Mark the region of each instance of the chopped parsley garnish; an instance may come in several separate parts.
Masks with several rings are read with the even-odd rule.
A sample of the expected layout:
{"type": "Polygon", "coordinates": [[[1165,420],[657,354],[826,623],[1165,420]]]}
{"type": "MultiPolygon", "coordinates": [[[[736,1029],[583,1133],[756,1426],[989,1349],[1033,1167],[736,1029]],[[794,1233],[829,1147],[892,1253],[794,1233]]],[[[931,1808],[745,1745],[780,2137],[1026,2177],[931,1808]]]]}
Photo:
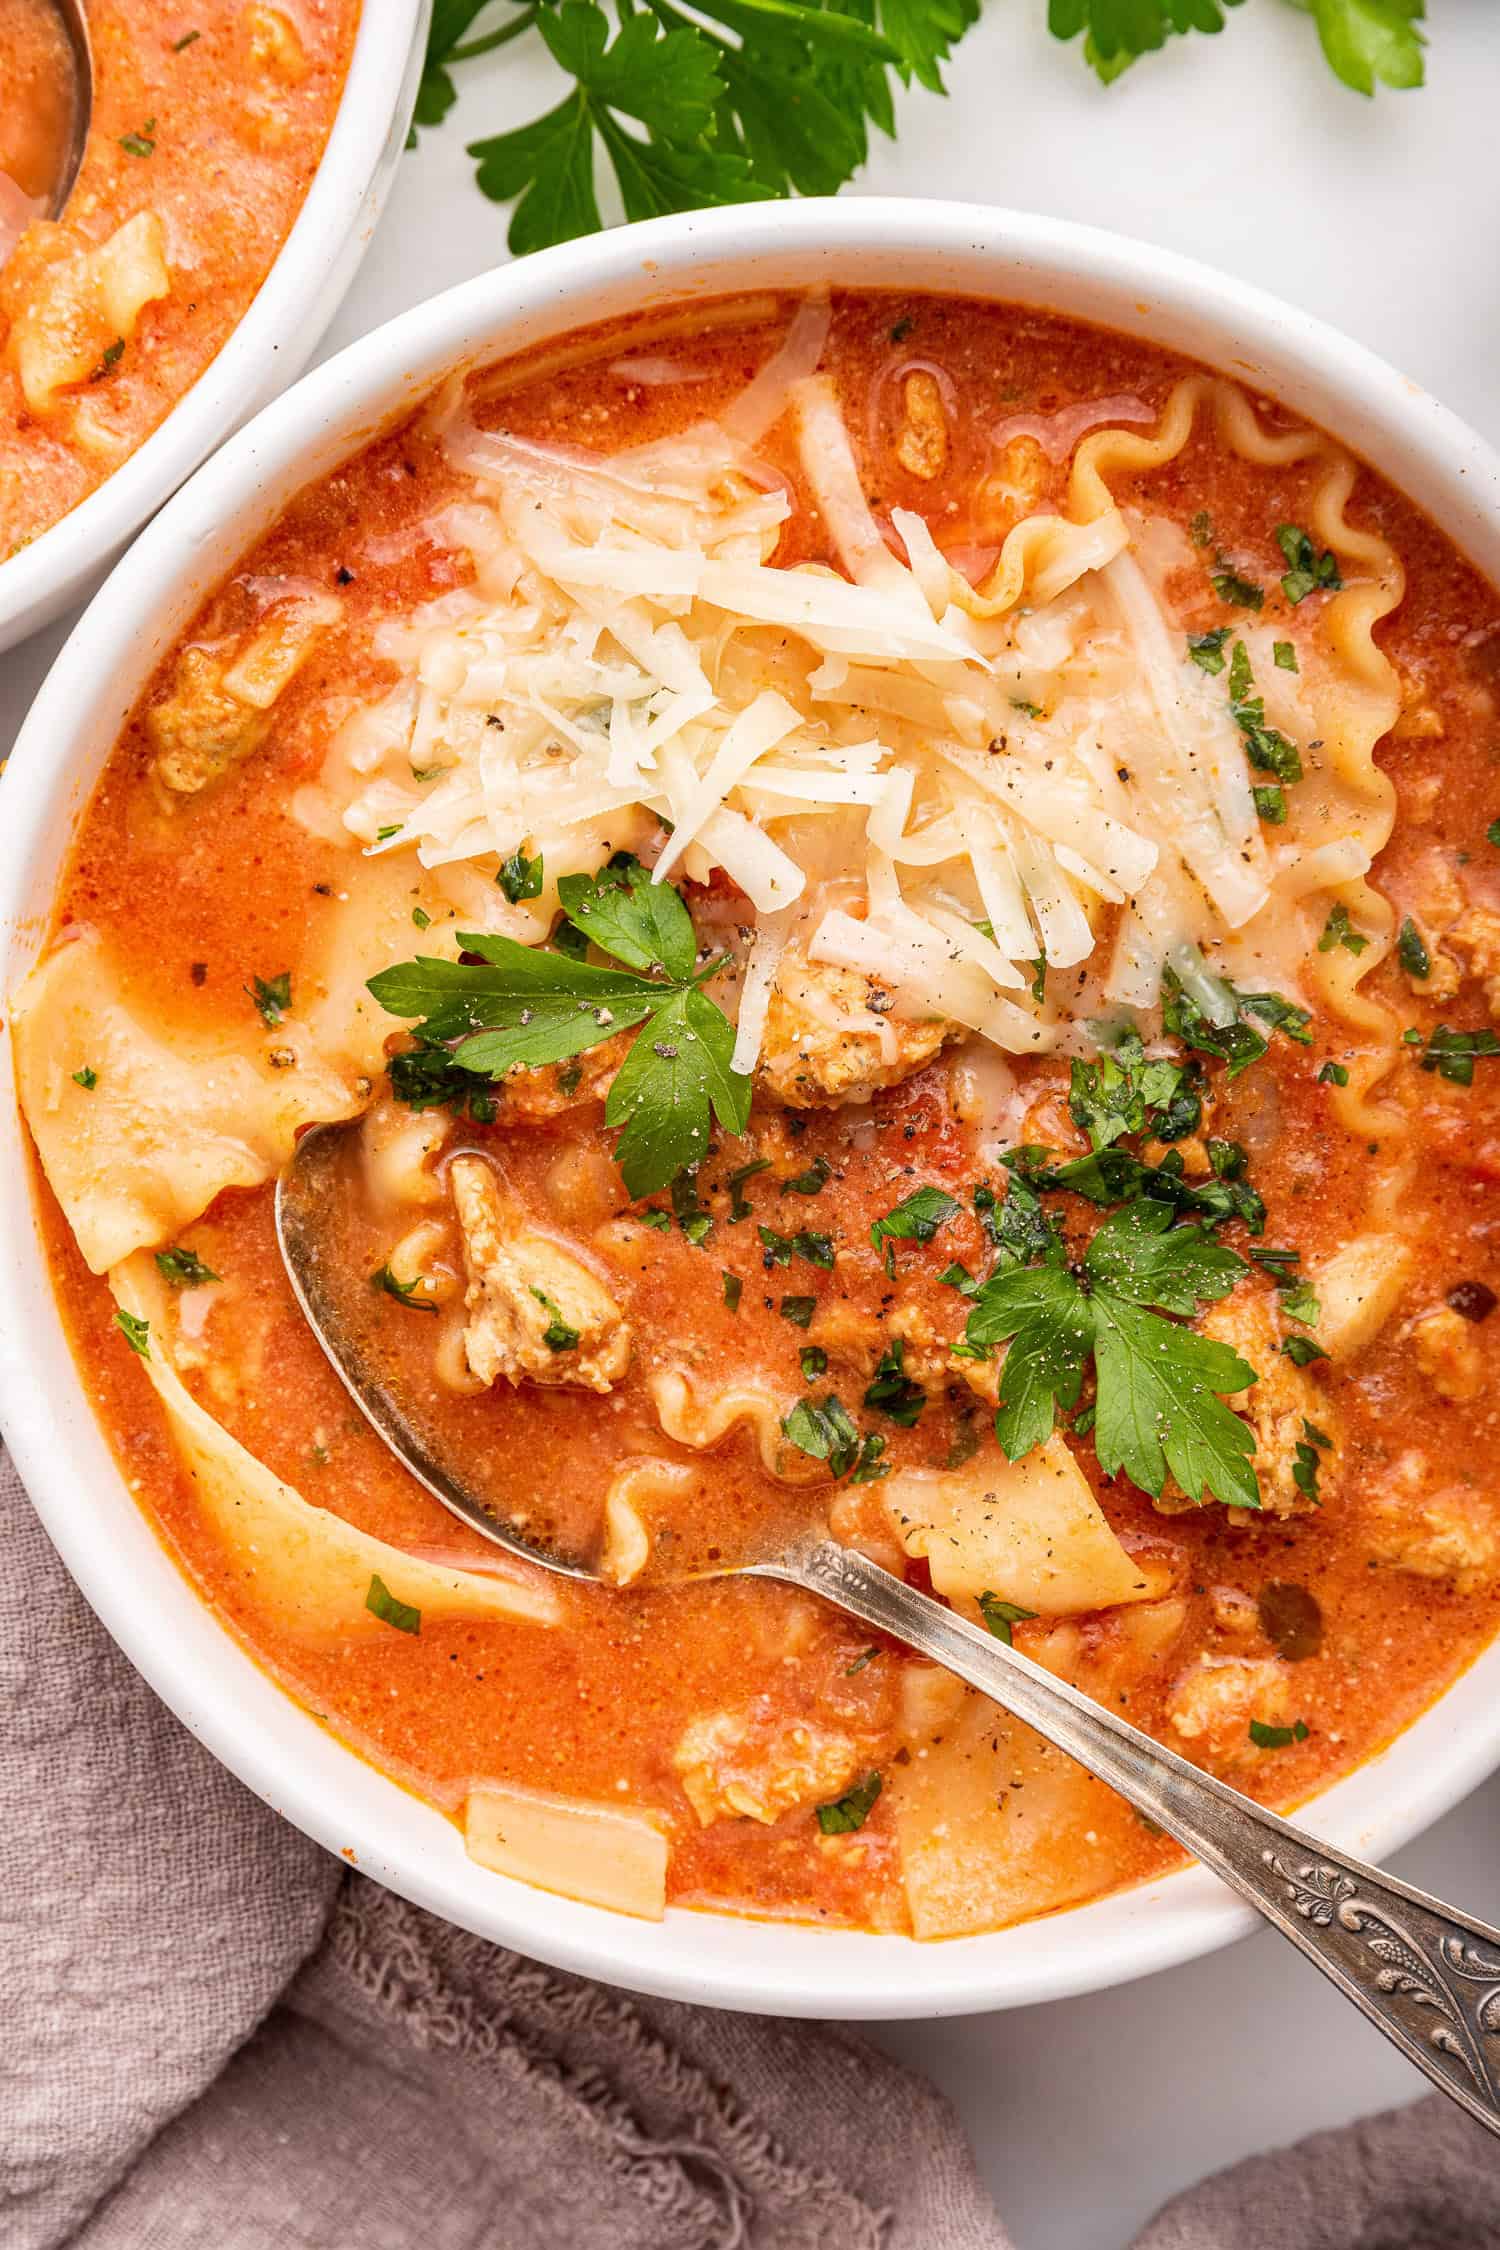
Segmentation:
{"type": "Polygon", "coordinates": [[[873,1771],[841,1798],[815,1809],[820,1831],[827,1836],[857,1832],[864,1826],[881,1792],[882,1778],[878,1771],[873,1771]]]}
{"type": "Polygon", "coordinates": [[[1299,527],[1284,522],[1276,527],[1276,539],[1288,567],[1281,580],[1282,591],[1291,603],[1298,604],[1313,592],[1321,590],[1339,590],[1343,583],[1335,557],[1330,550],[1318,554],[1308,533],[1299,527]]]}
{"type": "Polygon", "coordinates": [[[826,1372],[829,1357],[822,1347],[807,1345],[802,1348],[799,1357],[799,1363],[802,1379],[806,1382],[813,1382],[826,1372]]]}
{"type": "Polygon", "coordinates": [[[1220,555],[1218,559],[1219,567],[1211,574],[1210,581],[1217,596],[1225,605],[1259,611],[1264,604],[1264,592],[1262,588],[1242,575],[1220,555]]]}
{"type": "Polygon", "coordinates": [[[541,1340],[552,1353],[576,1351],[580,1341],[580,1332],[565,1320],[556,1302],[546,1292],[531,1284],[530,1292],[548,1314],[550,1319],[541,1340]]]}
{"type": "Polygon", "coordinates": [[[1086,1366],[1093,1361],[1097,1392],[1094,1438],[1100,1466],[1108,1476],[1121,1470],[1151,1497],[1160,1497],[1170,1473],[1189,1501],[1199,1505],[1209,1495],[1229,1506],[1258,1508],[1261,1500],[1252,1464],[1255,1438],[1223,1398],[1252,1384],[1256,1373],[1227,1345],[1160,1315],[1189,1319],[1199,1306],[1225,1297],[1246,1270],[1245,1262],[1194,1221],[1178,1225],[1170,1205],[1141,1198],[1106,1217],[1076,1264],[1055,1236],[1038,1263],[1002,1271],[987,1280],[972,1303],[964,1342],[986,1356],[1002,1341],[1010,1344],[1001,1372],[996,1434],[1009,1459],[1018,1460],[1051,1435],[1058,1412],[1078,1405],[1086,1366]]]}
{"type": "Polygon", "coordinates": [[[1311,1013],[1273,992],[1236,995],[1243,1011],[1256,1017],[1297,1044],[1311,1045],[1311,1013]]]}
{"type": "Polygon", "coordinates": [[[1299,672],[1299,664],[1294,644],[1288,641],[1278,640],[1273,643],[1273,660],[1276,667],[1294,674],[1299,672]]]}
{"type": "Polygon", "coordinates": [[[150,1325],[147,1319],[135,1315],[120,1307],[115,1314],[115,1323],[134,1352],[145,1359],[150,1357],[150,1325]]]}
{"type": "Polygon", "coordinates": [[[154,117],[146,120],[142,128],[119,136],[118,145],[128,154],[139,159],[149,158],[154,154],[156,145],[156,121],[154,117]]]}
{"type": "Polygon", "coordinates": [[[460,1115],[466,1114],[477,1124],[492,1124],[499,1112],[488,1073],[463,1071],[455,1067],[449,1047],[438,1040],[427,1041],[419,1031],[417,1046],[391,1056],[388,1069],[393,1098],[416,1111],[445,1106],[460,1115]]]}
{"type": "Polygon", "coordinates": [[[697,1193],[697,1168],[693,1167],[677,1175],[670,1184],[670,1198],[676,1223],[688,1241],[695,1247],[701,1247],[714,1228],[713,1216],[699,1200],[697,1193]]]}
{"type": "Polygon", "coordinates": [[[1253,784],[1252,797],[1257,815],[1263,821],[1270,825],[1283,825],[1287,818],[1287,806],[1285,792],[1279,784],[1253,784]]]}
{"type": "Polygon", "coordinates": [[[154,1261],[158,1271],[173,1287],[183,1288],[195,1287],[219,1281],[221,1277],[215,1272],[190,1248],[179,1245],[169,1249],[155,1253],[154,1261]]]}
{"type": "Polygon", "coordinates": [[[1349,1084],[1349,1071],[1347,1067],[1329,1059],[1322,1065],[1317,1075],[1319,1083],[1343,1087],[1349,1084]]]}
{"type": "Polygon", "coordinates": [[[1263,698],[1257,694],[1250,660],[1244,642],[1236,639],[1231,658],[1228,685],[1231,713],[1244,738],[1247,757],[1253,769],[1272,774],[1279,784],[1292,784],[1304,778],[1299,750],[1286,736],[1266,724],[1263,698]]]}
{"type": "Polygon", "coordinates": [[[738,1168],[728,1175],[727,1183],[731,1199],[730,1216],[733,1221],[743,1221],[751,1215],[751,1205],[742,1192],[745,1182],[770,1167],[771,1159],[767,1157],[760,1157],[738,1168]]]}
{"type": "Polygon", "coordinates": [[[1166,1059],[1147,1061],[1139,1033],[1128,1031],[1111,1052],[1096,1063],[1072,1061],[1068,1107],[1074,1123],[1086,1132],[1095,1152],[1108,1147],[1124,1135],[1150,1134],[1169,1143],[1195,1133],[1201,1119],[1201,1080],[1196,1066],[1166,1059]]]}
{"type": "MultiPolygon", "coordinates": [[[[1489,1028],[1453,1029],[1441,1024],[1428,1035],[1418,1062],[1423,1071],[1435,1071],[1447,1081],[1466,1087],[1472,1086],[1475,1060],[1500,1055],[1500,1038],[1489,1028]]],[[[1421,1044],[1423,1034],[1407,1032],[1404,1036],[1408,1044],[1421,1044]]]]}
{"type": "Polygon", "coordinates": [[[1310,1731],[1304,1721],[1299,1719],[1289,1726],[1272,1725],[1252,1718],[1248,1725],[1250,1741],[1259,1749],[1271,1749],[1284,1747],[1307,1740],[1310,1731]]]}
{"type": "Polygon", "coordinates": [[[638,1222],[654,1231],[670,1233],[672,1225],[671,1215],[666,1211],[657,1206],[648,1206],[637,1211],[634,1215],[638,1222]]]}
{"type": "Polygon", "coordinates": [[[905,1341],[897,1338],[889,1347],[878,1362],[874,1375],[864,1394],[863,1403],[866,1407],[878,1411],[900,1427],[911,1428],[918,1422],[928,1402],[924,1387],[906,1375],[904,1365],[905,1341]]]}
{"type": "Polygon", "coordinates": [[[422,907],[418,906],[411,910],[411,919],[414,925],[420,930],[428,928],[431,922],[431,917],[422,907]]]}
{"type": "Polygon", "coordinates": [[[727,1309],[732,1313],[737,1313],[743,1293],[743,1281],[740,1276],[729,1270],[725,1269],[722,1274],[723,1301],[727,1309]]]}
{"type": "MultiPolygon", "coordinates": [[[[626,967],[605,967],[548,947],[529,947],[495,934],[459,933],[459,943],[478,963],[421,958],[385,970],[368,983],[373,996],[393,1014],[416,1020],[426,1104],[434,1081],[456,1071],[454,1097],[471,1100],[474,1078],[501,1079],[514,1070],[563,1062],[627,1030],[639,1030],[605,1098],[605,1123],[620,1134],[615,1154],[630,1196],[649,1197],[706,1155],[712,1118],[730,1135],[741,1135],[748,1121],[751,1080],[731,1067],[735,1029],[701,987],[723,963],[715,959],[699,969],[694,925],[678,891],[632,861],[594,876],[565,876],[557,887],[565,915],[591,942],[626,967]]],[[[403,1100],[406,1075],[392,1066],[392,1091],[403,1100]]]]}
{"type": "Polygon", "coordinates": [[[1004,1160],[1018,1175],[1006,1204],[1007,1213],[1014,1209],[1014,1232],[1007,1231],[1006,1247],[1017,1249],[1024,1263],[1045,1241],[1041,1229],[1050,1227],[1045,1214],[1013,1200],[1016,1185],[1023,1183],[1033,1191],[1068,1191],[1102,1207],[1145,1196],[1215,1226],[1238,1217],[1253,1235],[1264,1231],[1264,1202],[1244,1177],[1243,1153],[1233,1143],[1211,1142],[1208,1148],[1214,1179],[1189,1182],[1180,1151],[1170,1148],[1159,1165],[1150,1165],[1118,1145],[1057,1166],[1047,1162],[1050,1150],[1029,1148],[1006,1152],[1004,1160]]]}
{"type": "Polygon", "coordinates": [[[71,1074],[72,1082],[85,1091],[94,1091],[98,1084],[98,1073],[90,1066],[86,1065],[71,1074]]]}
{"type": "Polygon", "coordinates": [[[1258,1246],[1251,1249],[1249,1254],[1252,1261],[1277,1279],[1278,1283],[1291,1281],[1290,1269],[1300,1263],[1300,1252],[1296,1249],[1258,1246]]]}
{"type": "Polygon", "coordinates": [[[843,1677],[853,1677],[862,1671],[868,1664],[883,1653],[879,1647],[872,1645],[864,1650],[848,1665],[843,1670],[843,1677]]]}
{"type": "Polygon", "coordinates": [[[1368,937],[1357,932],[1352,926],[1347,907],[1341,902],[1335,904],[1330,913],[1318,941],[1318,952],[1326,953],[1340,947],[1357,957],[1367,949],[1371,941],[1368,937]]]}
{"type": "Polygon", "coordinates": [[[1302,1425],[1304,1437],[1296,1443],[1291,1475],[1295,1485],[1314,1506],[1320,1505],[1319,1483],[1320,1451],[1332,1449],[1332,1439],[1304,1416],[1302,1425]]]}
{"type": "Polygon", "coordinates": [[[544,857],[540,854],[534,859],[529,858],[519,848],[502,862],[496,877],[496,882],[509,902],[515,904],[541,896],[544,878],[544,857]]]}
{"type": "Polygon", "coordinates": [[[404,822],[394,822],[377,828],[376,837],[376,842],[384,842],[399,834],[404,826],[404,822]]]}
{"type": "Polygon", "coordinates": [[[1403,970],[1414,980],[1425,981],[1431,976],[1431,960],[1429,950],[1415,922],[1408,916],[1402,920],[1397,940],[1397,956],[1403,970]]]}
{"type": "Polygon", "coordinates": [[[421,1625],[421,1609],[395,1598],[378,1574],[372,1574],[365,1604],[366,1608],[379,1619],[397,1630],[414,1635],[420,1634],[421,1625]]]}
{"type": "Polygon", "coordinates": [[[779,1310],[780,1316],[794,1326],[804,1331],[809,1328],[817,1307],[817,1297],[809,1295],[785,1295],[780,1299],[779,1310]]]}
{"type": "Polygon", "coordinates": [[[1032,1621],[1037,1615],[1012,1602],[1003,1599],[990,1591],[983,1591],[977,1599],[983,1621],[991,1634],[1009,1646],[1013,1646],[1013,1626],[1018,1623],[1032,1621]]]}
{"type": "Polygon", "coordinates": [[[1320,1315],[1320,1303],[1309,1281],[1303,1276],[1289,1276],[1278,1284],[1280,1291],[1280,1307],[1285,1316],[1307,1325],[1316,1325],[1320,1315]]]}
{"type": "Polygon", "coordinates": [[[811,1166],[799,1175],[780,1183],[780,1192],[809,1197],[821,1193],[832,1174],[832,1169],[822,1155],[815,1157],[811,1166]]]}
{"type": "Polygon", "coordinates": [[[291,978],[288,970],[268,980],[255,976],[245,990],[251,998],[264,1023],[270,1028],[278,1026],[291,1006],[291,978]]]}
{"type": "Polygon", "coordinates": [[[435,1302],[420,1295],[420,1277],[404,1284],[399,1280],[388,1263],[384,1263],[370,1275],[371,1288],[387,1294],[406,1307],[425,1313],[436,1313],[438,1308],[435,1302]]]}
{"type": "Polygon", "coordinates": [[[1302,1335],[1293,1335],[1285,1339],[1280,1348],[1284,1356],[1288,1357],[1295,1365],[1302,1367],[1329,1356],[1326,1351],[1310,1338],[1302,1335]]]}
{"type": "Polygon", "coordinates": [[[1266,1054],[1269,1040],[1243,1018],[1251,1015],[1300,1045],[1311,1043],[1311,1015],[1276,993],[1243,994],[1220,978],[1212,980],[1223,999],[1222,1015],[1234,1011],[1235,1020],[1214,1023],[1187,991],[1171,967],[1163,971],[1162,1008],[1164,1029],[1192,1049],[1226,1061],[1231,1079],[1266,1054]]]}
{"type": "Polygon", "coordinates": [[[885,1448],[885,1439],[870,1433],[862,1437],[852,1418],[834,1393],[819,1402],[807,1396],[799,1401],[781,1423],[783,1433],[797,1449],[812,1458],[826,1462],[835,1479],[848,1475],[854,1483],[870,1482],[889,1473],[878,1461],[885,1448]]]}
{"type": "Polygon", "coordinates": [[[1500,847],[1500,818],[1488,825],[1486,832],[1486,840],[1493,846],[1500,847]]]}
{"type": "Polygon", "coordinates": [[[757,1230],[763,1249],[765,1270],[789,1265],[794,1257],[823,1270],[833,1270],[835,1262],[831,1235],[804,1229],[792,1235],[783,1234],[762,1224],[757,1230]]]}
{"type": "Polygon", "coordinates": [[[92,383],[103,382],[119,363],[125,350],[125,338],[117,337],[106,346],[94,368],[90,372],[88,380],[92,383]]]}
{"type": "Polygon", "coordinates": [[[1214,629],[1203,634],[1187,636],[1188,653],[1192,661],[1207,674],[1218,675],[1224,671],[1226,660],[1223,649],[1232,629],[1226,626],[1214,629]]]}
{"type": "Polygon", "coordinates": [[[1044,953],[1032,959],[1028,960],[1026,964],[1033,972],[1029,982],[1032,996],[1039,1006],[1046,1004],[1046,958],[1044,953]]]}
{"type": "Polygon", "coordinates": [[[877,1250],[884,1244],[887,1271],[894,1274],[894,1241],[901,1240],[926,1244],[933,1239],[941,1227],[953,1218],[962,1207],[957,1199],[936,1186],[927,1185],[917,1189],[871,1224],[870,1241],[877,1250]]]}
{"type": "Polygon", "coordinates": [[[1214,539],[1214,527],[1210,514],[1205,510],[1199,510],[1192,517],[1189,526],[1189,535],[1193,545],[1201,550],[1212,546],[1214,539]]]}

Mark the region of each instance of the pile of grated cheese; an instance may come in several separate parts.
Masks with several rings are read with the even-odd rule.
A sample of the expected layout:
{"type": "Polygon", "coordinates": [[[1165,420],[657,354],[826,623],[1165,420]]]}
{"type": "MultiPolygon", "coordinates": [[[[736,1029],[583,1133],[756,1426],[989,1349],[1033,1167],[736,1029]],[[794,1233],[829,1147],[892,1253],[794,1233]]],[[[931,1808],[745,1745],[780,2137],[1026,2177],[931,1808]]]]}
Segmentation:
{"type": "Polygon", "coordinates": [[[602,457],[477,428],[456,383],[438,410],[445,445],[472,491],[433,522],[433,535],[473,556],[474,582],[377,629],[376,650],[401,668],[401,684],[345,731],[343,824],[374,854],[414,850],[429,870],[484,872],[487,926],[539,943],[551,927],[558,879],[670,829],[655,875],[704,883],[719,869],[743,893],[753,931],[740,987],[737,1068],[756,1062],[777,967],[788,951],[880,980],[907,1014],[949,1017],[1015,1054],[1076,1046],[1085,1020],[1156,1003],[1164,961],[1225,942],[1261,918],[1278,873],[1255,812],[1245,754],[1221,684],[1193,665],[1159,593],[1181,535],[1112,510],[1086,527],[1059,521],[1019,599],[1006,609],[975,594],[916,513],[894,510],[895,554],[868,505],[834,386],[816,371],[828,328],[826,306],[808,300],[773,358],[727,413],[674,439],[602,457]],[[802,470],[841,568],[771,565],[790,499],[755,450],[782,415],[791,416],[802,470]],[[520,851],[545,863],[541,897],[512,906],[492,886],[495,862],[520,851]]]}

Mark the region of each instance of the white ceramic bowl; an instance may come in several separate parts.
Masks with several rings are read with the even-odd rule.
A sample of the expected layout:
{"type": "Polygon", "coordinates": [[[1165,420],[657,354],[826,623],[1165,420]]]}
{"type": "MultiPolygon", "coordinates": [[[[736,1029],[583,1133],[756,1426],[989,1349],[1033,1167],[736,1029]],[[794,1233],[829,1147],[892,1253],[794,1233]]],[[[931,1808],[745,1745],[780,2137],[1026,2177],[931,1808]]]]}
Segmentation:
{"type": "Polygon", "coordinates": [[[364,0],[346,81],[322,158],[294,225],[248,309],[214,359],[161,423],[120,467],[71,511],[0,566],[0,653],[43,625],[90,587],[144,522],[227,435],[301,371],[331,321],[365,253],[407,135],[425,44],[431,0],[364,0]]]}
{"type": "MultiPolygon", "coordinates": [[[[257,537],[294,489],[325,470],[459,360],[503,354],[591,320],[671,299],[820,281],[971,293],[1064,310],[1201,357],[1336,431],[1419,503],[1492,576],[1500,578],[1500,461],[1448,412],[1370,354],[1293,309],[1193,263],[1103,233],[1014,213],[933,202],[856,200],[747,208],[662,220],[533,257],[455,289],[382,328],[316,371],[243,429],[163,510],[96,598],[56,662],[22,733],[0,792],[0,990],[10,991],[38,947],[61,859],[104,757],[149,671],[229,560],[257,537]]],[[[390,1887],[473,1931],[565,1967],[659,1994],[770,2013],[872,2017],[964,2013],[1076,1994],[1182,1960],[1242,1934],[1254,1918],[1197,1868],[1020,1928],[934,1945],[676,1911],[654,1926],[546,1895],[476,1868],[450,1823],[348,1752],[274,1686],[223,1631],[172,1565],[133,1502],[94,1420],[61,1332],[30,1209],[6,1045],[0,1087],[0,1237],[11,1246],[0,1350],[0,1420],[46,1528],[101,1619],[160,1695],[223,1761],[296,1824],[390,1887]]],[[[1500,1762],[1500,1643],[1384,1755],[1321,1796],[1306,1816],[1319,1835],[1379,1858],[1436,1818],[1500,1762]]]]}

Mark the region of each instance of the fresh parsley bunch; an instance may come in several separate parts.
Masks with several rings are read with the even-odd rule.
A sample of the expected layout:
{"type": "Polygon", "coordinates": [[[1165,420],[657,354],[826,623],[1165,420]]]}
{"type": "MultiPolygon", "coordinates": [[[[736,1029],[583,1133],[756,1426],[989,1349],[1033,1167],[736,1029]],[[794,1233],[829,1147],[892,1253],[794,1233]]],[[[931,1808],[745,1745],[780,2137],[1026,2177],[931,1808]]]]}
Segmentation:
{"type": "MultiPolygon", "coordinates": [[[[417,127],[439,125],[457,99],[452,70],[532,32],[544,43],[564,81],[558,103],[528,125],[470,143],[481,191],[497,202],[515,201],[508,246],[518,254],[595,231],[604,224],[595,186],[599,158],[608,163],[627,219],[778,196],[835,193],[866,161],[870,128],[894,138],[893,78],[942,93],[941,67],[979,14],[979,0],[670,0],[613,0],[613,11],[600,0],[436,0],[415,117],[417,127]]],[[[1339,79],[1361,93],[1422,84],[1424,0],[1289,0],[1314,18],[1324,54],[1339,79]]],[[[1084,58],[1105,84],[1177,34],[1219,32],[1236,0],[1048,0],[1048,28],[1062,41],[1081,37],[1084,58]]]]}
{"type": "Polygon", "coordinates": [[[733,1136],[745,1132],[752,1080],[731,1068],[735,1029],[702,988],[724,962],[699,964],[694,925],[678,891],[632,860],[591,876],[565,876],[557,887],[566,918],[551,945],[535,947],[486,933],[461,933],[459,943],[476,962],[421,957],[382,971],[368,983],[373,997],[392,1014],[418,1022],[415,1066],[403,1074],[408,1057],[393,1057],[392,1090],[421,1108],[445,1101],[472,1106],[473,1088],[517,1070],[559,1064],[628,1030],[639,1031],[609,1089],[604,1121],[621,1132],[615,1153],[628,1190],[635,1199],[655,1193],[702,1159],[708,1147],[712,1115],[733,1136]],[[590,944],[624,966],[611,967],[585,958],[590,944]]]}

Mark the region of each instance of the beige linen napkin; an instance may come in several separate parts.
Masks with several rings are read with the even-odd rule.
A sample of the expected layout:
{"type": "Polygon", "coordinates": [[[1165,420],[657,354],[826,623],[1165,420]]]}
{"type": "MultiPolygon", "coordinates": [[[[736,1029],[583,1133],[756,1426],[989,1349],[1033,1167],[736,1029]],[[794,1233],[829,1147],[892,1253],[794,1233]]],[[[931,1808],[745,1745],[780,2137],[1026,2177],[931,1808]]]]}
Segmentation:
{"type": "MultiPolygon", "coordinates": [[[[8,1465],[0,1460],[0,1723],[6,1748],[0,1874],[6,1989],[0,2044],[0,2243],[13,2250],[688,2250],[1011,2250],[949,2109],[933,2090],[845,2031],[645,2002],[536,1966],[449,1928],[340,1867],[231,1779],[169,1715],[115,1650],[60,1567],[8,1465]]],[[[1500,2250],[1500,2158],[1487,2138],[1444,2105],[1429,2104],[1240,2168],[1169,2207],[1139,2241],[1141,2250],[1500,2250]]]]}

